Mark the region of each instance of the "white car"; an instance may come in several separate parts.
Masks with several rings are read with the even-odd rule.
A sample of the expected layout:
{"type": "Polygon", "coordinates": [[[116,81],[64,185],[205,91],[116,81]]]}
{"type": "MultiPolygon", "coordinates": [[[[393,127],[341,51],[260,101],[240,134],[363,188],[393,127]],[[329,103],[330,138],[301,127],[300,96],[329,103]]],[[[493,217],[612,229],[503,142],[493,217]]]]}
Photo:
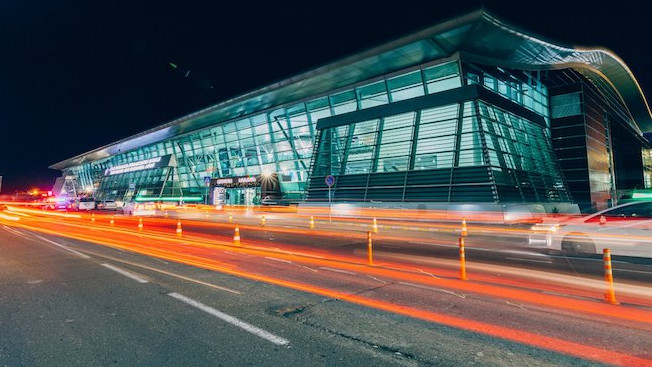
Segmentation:
{"type": "Polygon", "coordinates": [[[91,197],[86,197],[88,198],[80,198],[76,208],[79,210],[94,210],[96,207],[95,199],[91,197]]]}
{"type": "Polygon", "coordinates": [[[156,205],[153,203],[146,203],[126,202],[122,208],[123,213],[125,214],[137,216],[152,216],[156,214],[156,205]]]}
{"type": "Polygon", "coordinates": [[[555,224],[536,224],[531,228],[532,232],[529,237],[529,245],[569,255],[583,254],[588,255],[602,254],[604,248],[610,249],[612,255],[652,258],[652,201],[640,201],[623,204],[584,217],[578,218],[555,224]]]}
{"type": "Polygon", "coordinates": [[[105,201],[100,201],[96,203],[96,206],[98,210],[115,210],[119,209],[115,201],[111,200],[103,200],[105,201]]]}

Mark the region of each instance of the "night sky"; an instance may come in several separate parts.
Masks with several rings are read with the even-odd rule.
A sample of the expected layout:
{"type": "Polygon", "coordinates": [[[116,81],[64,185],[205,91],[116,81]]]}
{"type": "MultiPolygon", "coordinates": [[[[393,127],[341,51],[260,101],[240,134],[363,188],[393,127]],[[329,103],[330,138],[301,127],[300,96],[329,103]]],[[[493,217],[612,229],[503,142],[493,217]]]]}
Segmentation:
{"type": "Polygon", "coordinates": [[[137,1],[1,0],[0,5],[0,175],[4,177],[2,194],[38,186],[49,189],[60,172],[47,169],[49,165],[164,123],[197,110],[365,50],[484,6],[500,19],[556,41],[585,46],[604,46],[616,52],[629,66],[648,95],[652,90],[652,60],[649,15],[645,3],[612,2],[607,8],[599,6],[601,2],[550,2],[410,1],[382,2],[346,1],[262,2],[241,1],[227,6],[220,1],[137,1]]]}

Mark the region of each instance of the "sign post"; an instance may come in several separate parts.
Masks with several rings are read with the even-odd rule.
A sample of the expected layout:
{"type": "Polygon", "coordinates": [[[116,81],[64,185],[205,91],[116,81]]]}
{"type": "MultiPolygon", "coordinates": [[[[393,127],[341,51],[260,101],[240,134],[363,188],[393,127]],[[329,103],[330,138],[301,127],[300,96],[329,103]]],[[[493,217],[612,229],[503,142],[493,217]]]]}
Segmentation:
{"type": "Polygon", "coordinates": [[[329,175],[325,177],[325,182],[328,187],[329,191],[328,190],[329,208],[329,222],[331,222],[331,209],[332,205],[331,196],[331,188],[335,181],[335,180],[334,176],[330,175],[329,175]]]}
{"type": "Polygon", "coordinates": [[[207,204],[208,197],[209,195],[209,191],[210,181],[211,177],[209,176],[204,176],[204,183],[206,187],[205,204],[206,206],[207,204]]]}

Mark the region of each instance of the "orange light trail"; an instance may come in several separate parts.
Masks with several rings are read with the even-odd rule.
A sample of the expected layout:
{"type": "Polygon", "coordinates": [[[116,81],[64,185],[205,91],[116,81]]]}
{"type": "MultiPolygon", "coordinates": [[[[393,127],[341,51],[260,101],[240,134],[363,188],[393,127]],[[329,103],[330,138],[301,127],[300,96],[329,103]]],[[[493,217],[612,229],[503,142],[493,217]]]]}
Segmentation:
{"type": "MultiPolygon", "coordinates": [[[[604,349],[525,331],[505,327],[424,310],[393,302],[384,301],[303,283],[274,278],[266,275],[254,274],[228,267],[216,260],[163,250],[154,249],[143,246],[120,244],[121,240],[127,242],[124,237],[102,239],[89,235],[74,235],[54,230],[40,229],[27,225],[20,225],[20,227],[52,234],[65,236],[150,255],[165,259],[244,278],[263,282],[344,301],[355,304],[405,316],[477,333],[576,357],[619,366],[652,366],[652,360],[604,349]]],[[[651,320],[649,315],[638,315],[644,318],[637,321],[651,320]]],[[[356,270],[360,271],[363,267],[358,264],[356,270]]],[[[128,233],[134,237],[139,234],[128,233]]],[[[575,300],[565,300],[570,303],[575,300]]],[[[613,307],[608,306],[613,313],[613,307]]],[[[371,267],[369,269],[380,270],[371,267]]],[[[164,237],[160,239],[168,240],[164,237]]]]}
{"type": "MultiPolygon", "coordinates": [[[[55,230],[49,230],[50,234],[68,236],[90,242],[109,239],[123,243],[121,249],[140,246],[132,243],[124,244],[127,236],[136,237],[141,243],[146,239],[158,241],[143,247],[137,252],[157,256],[149,246],[165,246],[178,254],[179,250],[179,242],[204,248],[225,250],[263,257],[270,256],[280,259],[300,262],[307,265],[334,267],[345,270],[361,272],[367,274],[443,288],[460,290],[478,294],[509,299],[530,304],[535,304],[587,314],[593,314],[608,317],[652,324],[652,312],[639,309],[628,309],[628,312],[614,313],[613,306],[605,304],[540,293],[476,282],[466,282],[455,279],[457,271],[444,272],[440,269],[427,269],[446,278],[438,279],[420,274],[399,264],[385,263],[380,266],[369,267],[364,264],[365,259],[356,257],[336,256],[324,258],[323,253],[297,252],[289,253],[264,247],[257,246],[258,242],[243,241],[241,246],[234,246],[230,241],[187,237],[180,240],[171,232],[163,234],[141,232],[116,228],[92,226],[88,224],[78,224],[66,223],[66,225],[75,227],[83,232],[71,233],[62,232],[60,226],[55,230]],[[115,236],[104,236],[100,239],[95,233],[85,233],[91,227],[115,234],[115,236]],[[165,245],[159,241],[166,241],[165,245]]],[[[44,232],[44,227],[33,227],[23,223],[21,227],[44,232]]],[[[189,251],[190,247],[184,246],[185,251],[189,251]]]]}

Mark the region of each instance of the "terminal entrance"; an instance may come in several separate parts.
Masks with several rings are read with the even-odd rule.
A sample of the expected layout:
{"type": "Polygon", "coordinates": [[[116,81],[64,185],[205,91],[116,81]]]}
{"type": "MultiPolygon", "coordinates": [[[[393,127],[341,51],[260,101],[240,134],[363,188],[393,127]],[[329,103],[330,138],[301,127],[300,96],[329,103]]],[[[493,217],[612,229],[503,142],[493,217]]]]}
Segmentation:
{"type": "Polygon", "coordinates": [[[232,205],[251,206],[256,205],[260,203],[260,187],[256,187],[252,188],[225,188],[225,196],[224,200],[226,205],[232,205]]]}
{"type": "Polygon", "coordinates": [[[264,176],[248,176],[221,178],[211,178],[210,181],[211,190],[210,194],[212,205],[219,205],[248,206],[260,205],[262,200],[266,196],[277,197],[281,197],[280,187],[276,173],[264,176]]]}

